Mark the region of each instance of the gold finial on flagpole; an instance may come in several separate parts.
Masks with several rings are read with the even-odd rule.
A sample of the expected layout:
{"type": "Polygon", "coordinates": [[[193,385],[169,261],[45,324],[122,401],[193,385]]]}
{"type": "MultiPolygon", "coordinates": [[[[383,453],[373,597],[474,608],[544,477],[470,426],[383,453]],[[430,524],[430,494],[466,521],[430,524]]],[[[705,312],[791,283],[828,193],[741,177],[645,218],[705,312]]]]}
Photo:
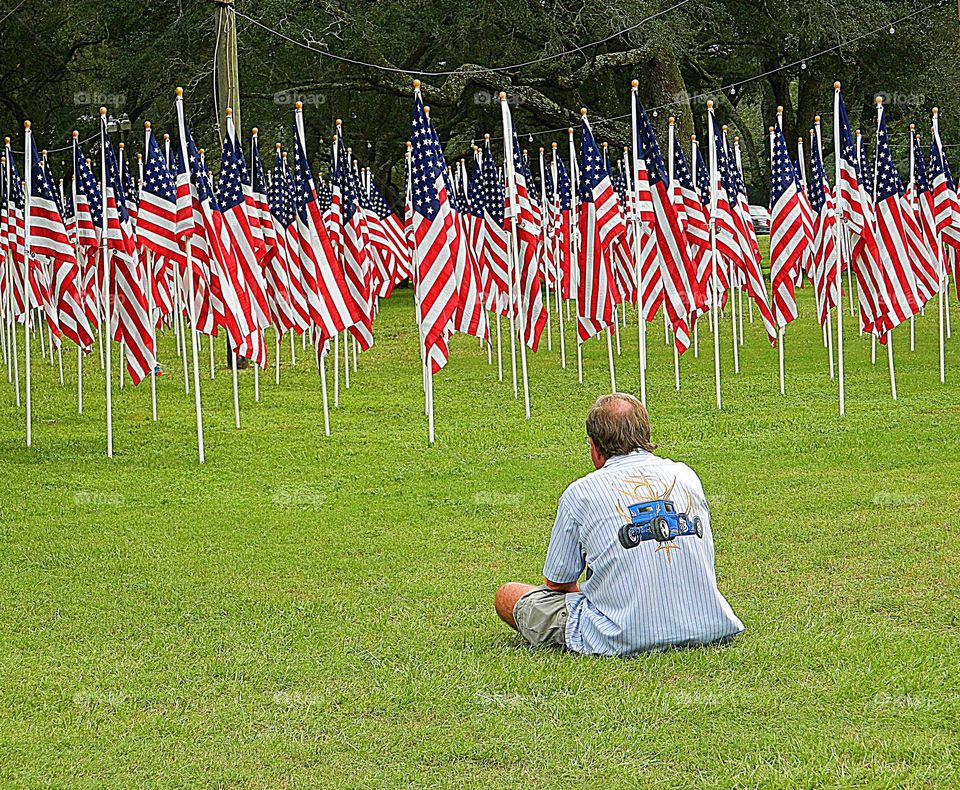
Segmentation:
{"type": "Polygon", "coordinates": [[[778,105],[777,110],[777,114],[780,115],[783,113],[783,107],[782,105],[778,105]]]}
{"type": "Polygon", "coordinates": [[[299,100],[295,102],[295,109],[299,111],[302,111],[303,103],[299,100]]]}
{"type": "Polygon", "coordinates": [[[815,123],[819,123],[821,122],[821,118],[818,114],[816,117],[815,115],[815,123]]]}
{"type": "Polygon", "coordinates": [[[73,138],[75,139],[79,137],[79,132],[76,130],[75,129],[72,133],[73,138]]]}
{"type": "Polygon", "coordinates": [[[875,100],[877,106],[882,106],[883,104],[883,97],[882,95],[878,95],[875,100]]]}
{"type": "Polygon", "coordinates": [[[275,142],[275,150],[278,152],[280,152],[282,145],[281,147],[281,143],[277,142],[276,144],[275,142]]]}
{"type": "Polygon", "coordinates": [[[932,109],[932,113],[933,117],[937,117],[939,113],[939,111],[938,107],[933,107],[932,109]]]}
{"type": "MultiPolygon", "coordinates": [[[[122,151],[125,149],[125,144],[122,142],[121,141],[118,145],[119,150],[122,151]]],[[[201,148],[201,152],[202,154],[202,150],[201,148]]]]}
{"type": "Polygon", "coordinates": [[[501,102],[506,101],[507,97],[507,95],[505,91],[500,91],[499,94],[499,98],[501,102]]]}
{"type": "Polygon", "coordinates": [[[581,116],[584,117],[587,115],[587,108],[583,107],[582,107],[580,111],[581,116]]]}
{"type": "Polygon", "coordinates": [[[671,115],[668,119],[668,125],[670,126],[674,126],[675,124],[675,117],[671,115]]]}
{"type": "Polygon", "coordinates": [[[638,88],[639,84],[639,82],[636,78],[631,81],[631,87],[634,88],[638,88]]]}
{"type": "Polygon", "coordinates": [[[146,121],[145,120],[144,125],[145,130],[149,130],[153,127],[150,121],[146,121]]]}
{"type": "Polygon", "coordinates": [[[709,110],[713,109],[714,105],[714,104],[713,100],[708,100],[706,104],[708,110],[709,110]]]}
{"type": "Polygon", "coordinates": [[[226,107],[225,109],[225,113],[228,118],[232,117],[233,112],[232,107],[226,107]]]}
{"type": "Polygon", "coordinates": [[[841,85],[840,81],[835,81],[833,86],[835,90],[839,90],[841,86],[841,85]]]}
{"type": "Polygon", "coordinates": [[[254,137],[258,136],[258,129],[257,127],[253,127],[251,132],[254,137]]]}
{"type": "Polygon", "coordinates": [[[418,79],[414,79],[412,83],[414,90],[419,90],[421,87],[422,82],[418,79]]]}
{"type": "Polygon", "coordinates": [[[168,133],[164,133],[163,138],[165,142],[170,140],[170,136],[168,133]]]}
{"type": "Polygon", "coordinates": [[[99,113],[101,117],[106,117],[107,115],[107,108],[103,106],[102,105],[99,109],[99,113]]]}
{"type": "Polygon", "coordinates": [[[915,124],[911,123],[909,126],[911,132],[914,132],[915,128],[915,124]]]}
{"type": "Polygon", "coordinates": [[[552,142],[551,144],[551,148],[555,150],[556,148],[557,150],[557,144],[556,142],[552,142]]]}
{"type": "Polygon", "coordinates": [[[484,140],[487,142],[489,142],[491,138],[491,136],[489,133],[485,133],[484,136],[484,140]]]}

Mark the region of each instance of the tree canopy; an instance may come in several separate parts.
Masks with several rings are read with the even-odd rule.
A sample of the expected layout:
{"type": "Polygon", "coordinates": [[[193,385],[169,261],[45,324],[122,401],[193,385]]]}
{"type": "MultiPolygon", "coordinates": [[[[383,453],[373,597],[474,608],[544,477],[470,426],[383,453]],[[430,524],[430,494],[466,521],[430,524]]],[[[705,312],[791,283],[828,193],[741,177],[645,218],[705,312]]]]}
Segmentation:
{"type": "MultiPolygon", "coordinates": [[[[450,159],[469,155],[471,141],[502,134],[497,92],[509,92],[516,127],[531,150],[566,140],[566,127],[577,122],[581,105],[589,108],[596,134],[615,150],[629,143],[629,84],[636,77],[644,105],[656,109],[655,126],[665,132],[667,115],[675,115],[681,140],[704,132],[706,98],[715,98],[719,120],[740,136],[751,199],[765,202],[768,176],[765,132],[782,104],[787,140],[805,136],[816,114],[824,116],[824,153],[832,151],[832,83],[839,78],[852,121],[872,137],[877,93],[885,95],[891,138],[904,158],[910,122],[926,134],[932,105],[943,107],[943,139],[960,143],[960,42],[955,5],[898,0],[841,6],[817,0],[802,3],[779,0],[718,0],[707,4],[689,0],[603,0],[591,3],[550,0],[455,2],[451,0],[329,0],[308,4],[282,0],[237,0],[237,11],[305,46],[290,42],[237,15],[240,87],[243,127],[258,126],[263,153],[290,139],[293,100],[302,99],[311,155],[324,168],[335,119],[343,118],[346,141],[395,197],[402,182],[402,155],[409,132],[411,79],[421,77],[425,97],[450,159]],[[332,59],[322,52],[398,70],[387,71],[332,59]]],[[[187,114],[199,143],[219,150],[215,104],[215,5],[208,2],[145,3],[75,0],[0,6],[0,129],[19,141],[24,118],[30,118],[39,143],[52,149],[66,145],[75,127],[84,139],[94,133],[98,105],[131,118],[134,149],[146,119],[156,131],[175,133],[174,86],[185,87],[187,114]]]]}

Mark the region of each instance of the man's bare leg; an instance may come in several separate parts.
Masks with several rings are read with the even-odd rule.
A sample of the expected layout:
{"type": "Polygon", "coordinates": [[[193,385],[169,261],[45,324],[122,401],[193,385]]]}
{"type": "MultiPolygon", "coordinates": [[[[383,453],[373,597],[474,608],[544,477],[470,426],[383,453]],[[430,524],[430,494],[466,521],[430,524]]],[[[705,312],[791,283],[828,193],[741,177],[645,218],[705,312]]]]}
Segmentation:
{"type": "Polygon", "coordinates": [[[512,582],[503,585],[498,589],[495,598],[495,608],[499,617],[512,628],[516,630],[517,626],[513,614],[514,607],[521,597],[532,590],[536,589],[536,585],[512,582]]]}

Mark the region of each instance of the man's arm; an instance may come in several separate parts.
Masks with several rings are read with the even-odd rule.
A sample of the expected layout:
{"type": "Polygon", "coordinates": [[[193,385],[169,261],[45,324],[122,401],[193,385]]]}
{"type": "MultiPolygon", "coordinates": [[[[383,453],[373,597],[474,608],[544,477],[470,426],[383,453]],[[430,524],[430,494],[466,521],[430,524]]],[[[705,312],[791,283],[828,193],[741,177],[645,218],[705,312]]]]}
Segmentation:
{"type": "Polygon", "coordinates": [[[579,526],[571,508],[569,495],[565,493],[560,499],[557,516],[553,528],[543,571],[545,585],[548,589],[564,593],[579,592],[579,578],[585,568],[585,559],[579,539],[579,526]],[[566,581],[553,581],[558,579],[566,581]]]}

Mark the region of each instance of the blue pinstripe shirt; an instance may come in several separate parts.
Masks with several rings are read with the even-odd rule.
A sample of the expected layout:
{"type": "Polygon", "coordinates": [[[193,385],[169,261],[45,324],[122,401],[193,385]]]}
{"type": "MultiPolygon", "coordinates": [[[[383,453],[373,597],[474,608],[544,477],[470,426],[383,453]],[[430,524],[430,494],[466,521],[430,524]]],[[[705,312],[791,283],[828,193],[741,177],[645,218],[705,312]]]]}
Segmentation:
{"type": "Polygon", "coordinates": [[[745,629],[717,588],[714,566],[714,552],[709,511],[699,477],[688,466],[641,451],[608,459],[603,467],[572,483],[561,496],[544,567],[544,577],[556,583],[574,582],[588,569],[588,577],[580,586],[580,592],[567,594],[566,642],[569,649],[582,654],[627,655],[679,645],[702,645],[733,636],[745,629]],[[656,540],[656,531],[670,529],[671,541],[656,540]]]}

